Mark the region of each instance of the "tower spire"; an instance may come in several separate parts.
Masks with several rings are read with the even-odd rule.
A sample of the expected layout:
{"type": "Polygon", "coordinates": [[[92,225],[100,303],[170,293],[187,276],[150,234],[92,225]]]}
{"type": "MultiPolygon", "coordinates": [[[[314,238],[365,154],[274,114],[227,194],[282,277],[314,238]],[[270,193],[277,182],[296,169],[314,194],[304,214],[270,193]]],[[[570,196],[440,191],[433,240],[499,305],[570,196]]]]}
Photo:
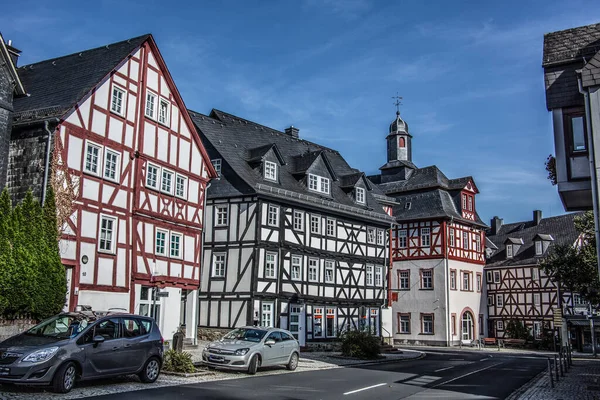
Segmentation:
{"type": "Polygon", "coordinates": [[[404,97],[399,96],[398,91],[396,95],[391,98],[396,100],[395,101],[393,104],[396,105],[397,111],[396,110],[396,115],[400,116],[400,105],[402,104],[401,102],[403,98],[404,97]]]}

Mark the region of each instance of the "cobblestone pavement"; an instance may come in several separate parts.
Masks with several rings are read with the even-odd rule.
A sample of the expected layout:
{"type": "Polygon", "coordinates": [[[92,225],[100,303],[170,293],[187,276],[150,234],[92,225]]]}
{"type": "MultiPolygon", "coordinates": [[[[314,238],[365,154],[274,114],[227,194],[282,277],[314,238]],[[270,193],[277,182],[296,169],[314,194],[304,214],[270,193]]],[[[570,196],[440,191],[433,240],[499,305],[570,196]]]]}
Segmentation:
{"type": "MultiPolygon", "coordinates": [[[[183,377],[161,374],[156,382],[152,384],[142,384],[136,376],[127,376],[111,379],[78,383],[69,394],[57,394],[50,392],[48,387],[9,386],[0,385],[0,400],[26,399],[31,400],[61,400],[76,399],[109,394],[126,392],[141,391],[145,389],[220,380],[246,378],[251,377],[242,372],[212,370],[210,371],[203,367],[199,367],[202,375],[190,377],[183,377]]],[[[261,369],[257,376],[302,372],[311,370],[336,368],[359,363],[364,363],[354,359],[342,358],[336,353],[329,352],[325,353],[312,352],[302,354],[296,371],[288,371],[283,367],[273,367],[261,369]]],[[[408,359],[414,359],[420,357],[422,352],[407,350],[400,354],[389,355],[382,361],[408,359]]],[[[200,360],[202,345],[196,350],[189,351],[196,362],[200,360]]]]}
{"type": "MultiPolygon", "coordinates": [[[[508,399],[513,400],[565,400],[569,399],[586,400],[600,400],[600,360],[578,359],[574,359],[573,364],[562,378],[559,371],[559,382],[554,381],[554,389],[551,386],[548,370],[541,373],[527,384],[512,394],[508,399]]],[[[556,378],[555,374],[553,373],[554,380],[556,378]]]]}

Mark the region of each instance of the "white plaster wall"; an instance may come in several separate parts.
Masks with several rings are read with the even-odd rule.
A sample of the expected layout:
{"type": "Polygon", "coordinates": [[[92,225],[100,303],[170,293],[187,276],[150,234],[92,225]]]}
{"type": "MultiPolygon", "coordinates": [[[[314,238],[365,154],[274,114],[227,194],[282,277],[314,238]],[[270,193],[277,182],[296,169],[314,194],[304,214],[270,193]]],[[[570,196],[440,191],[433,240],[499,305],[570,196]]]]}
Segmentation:
{"type": "Polygon", "coordinates": [[[79,290],[78,305],[91,305],[93,310],[100,311],[106,311],[112,308],[121,308],[129,310],[129,293],[120,293],[106,292],[83,290],[79,290]]]}

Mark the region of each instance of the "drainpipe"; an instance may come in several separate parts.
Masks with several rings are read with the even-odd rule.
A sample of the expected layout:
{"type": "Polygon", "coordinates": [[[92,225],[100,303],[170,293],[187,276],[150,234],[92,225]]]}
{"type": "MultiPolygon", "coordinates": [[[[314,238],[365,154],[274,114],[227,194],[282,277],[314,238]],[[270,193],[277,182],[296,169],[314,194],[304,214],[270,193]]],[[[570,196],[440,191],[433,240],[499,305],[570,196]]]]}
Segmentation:
{"type": "MultiPolygon", "coordinates": [[[[206,207],[208,191],[211,185],[211,181],[209,181],[206,186],[204,191],[203,206],[202,210],[203,214],[203,218],[201,238],[201,246],[200,275],[200,279],[202,279],[202,268],[204,261],[204,248],[206,225],[205,226],[206,216],[206,207]]],[[[192,343],[197,346],[197,333],[200,313],[199,294],[197,292],[196,310],[196,317],[197,319],[195,324],[193,324],[193,329],[194,333],[192,343]]],[[[200,291],[200,285],[197,290],[200,291]]]]}
{"type": "Polygon", "coordinates": [[[451,340],[450,313],[450,285],[449,274],[448,245],[449,229],[453,222],[453,216],[452,216],[449,223],[446,228],[444,233],[445,239],[445,260],[444,277],[446,285],[445,289],[446,293],[446,310],[445,315],[446,327],[446,331],[447,345],[450,346],[451,344],[451,340]]]}
{"type": "MultiPolygon", "coordinates": [[[[47,134],[46,147],[45,163],[43,185],[41,197],[41,205],[43,205],[45,201],[48,182],[49,170],[51,151],[50,147],[51,143],[51,137],[54,133],[49,130],[49,120],[44,120],[44,129],[47,134]]],[[[51,120],[54,122],[59,122],[59,118],[55,118],[51,120]]]]}

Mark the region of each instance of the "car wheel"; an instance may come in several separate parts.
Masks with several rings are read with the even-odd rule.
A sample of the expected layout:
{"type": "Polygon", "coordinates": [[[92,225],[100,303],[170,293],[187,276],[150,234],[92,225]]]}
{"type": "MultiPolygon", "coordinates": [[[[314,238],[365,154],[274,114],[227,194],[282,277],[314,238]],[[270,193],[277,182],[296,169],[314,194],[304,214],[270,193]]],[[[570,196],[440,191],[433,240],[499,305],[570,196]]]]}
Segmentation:
{"type": "Polygon", "coordinates": [[[159,375],[160,371],[160,362],[156,357],[152,357],[147,361],[139,375],[140,380],[145,383],[152,383],[156,381],[159,375]]]}
{"type": "Polygon", "coordinates": [[[77,372],[76,365],[72,362],[67,362],[60,367],[55,374],[52,383],[54,392],[59,393],[68,393],[74,386],[76,378],[77,372]]]}
{"type": "Polygon", "coordinates": [[[258,355],[255,355],[251,358],[248,369],[248,374],[252,375],[256,374],[257,371],[260,366],[260,360],[258,355]]]}
{"type": "Polygon", "coordinates": [[[289,361],[286,367],[288,370],[293,371],[297,368],[299,359],[298,355],[295,351],[291,356],[289,361]]]}

